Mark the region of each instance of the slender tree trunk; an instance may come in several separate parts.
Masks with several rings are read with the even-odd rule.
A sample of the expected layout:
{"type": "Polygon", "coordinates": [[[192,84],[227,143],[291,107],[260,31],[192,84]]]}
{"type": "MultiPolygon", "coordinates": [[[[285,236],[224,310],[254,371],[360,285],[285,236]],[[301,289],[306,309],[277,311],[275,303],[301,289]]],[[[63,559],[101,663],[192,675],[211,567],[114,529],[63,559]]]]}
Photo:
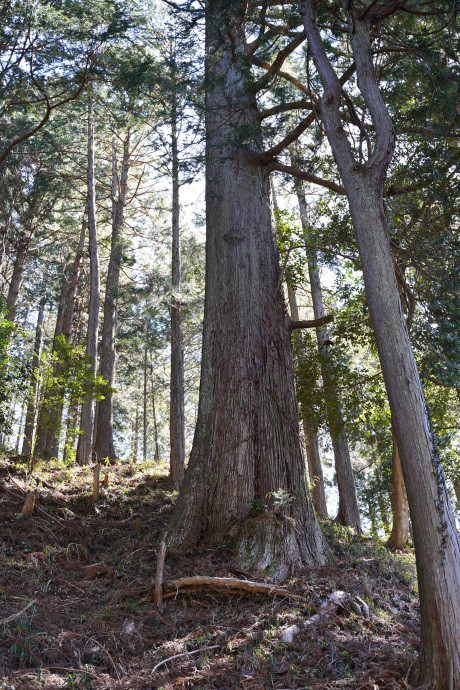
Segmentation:
{"type": "Polygon", "coordinates": [[[30,454],[33,437],[38,385],[38,380],[40,365],[40,358],[43,336],[43,327],[45,312],[45,300],[42,300],[40,303],[36,329],[33,355],[32,360],[32,370],[24,431],[22,450],[22,455],[28,455],[30,454]]]}
{"type": "Polygon", "coordinates": [[[312,498],[317,513],[320,517],[327,518],[328,516],[327,506],[322,465],[320,454],[318,437],[306,419],[304,418],[303,424],[306,441],[307,458],[309,473],[312,498]]]}
{"type": "Polygon", "coordinates": [[[21,438],[22,432],[22,427],[26,410],[26,402],[25,400],[23,404],[21,407],[21,412],[19,421],[17,437],[15,449],[15,453],[18,454],[19,450],[19,446],[21,438]]]}
{"type": "Polygon", "coordinates": [[[145,322],[145,331],[144,354],[143,383],[143,462],[145,463],[147,460],[147,434],[148,428],[147,405],[147,384],[148,380],[147,357],[148,351],[147,346],[148,342],[147,338],[148,334],[148,322],[146,317],[145,322]]]}
{"type": "Polygon", "coordinates": [[[66,425],[65,440],[62,460],[64,464],[67,463],[69,456],[72,461],[75,450],[78,419],[79,419],[78,410],[78,403],[74,400],[70,400],[69,406],[67,414],[66,425]]]}
{"type": "Polygon", "coordinates": [[[181,282],[180,245],[180,217],[179,194],[179,165],[177,131],[177,122],[178,110],[177,97],[173,94],[172,111],[172,254],[172,289],[171,312],[171,367],[170,402],[170,477],[173,485],[177,490],[182,482],[184,473],[185,453],[185,422],[184,399],[184,382],[182,340],[180,317],[180,286],[181,282]]]}
{"type": "Polygon", "coordinates": [[[95,451],[99,459],[108,458],[111,463],[115,463],[117,459],[113,437],[113,389],[115,382],[115,369],[116,357],[115,342],[117,322],[117,303],[123,247],[124,212],[127,198],[130,161],[130,137],[128,132],[124,144],[123,158],[120,177],[118,175],[115,142],[112,142],[112,226],[111,251],[107,275],[104,308],[104,319],[102,332],[100,372],[103,379],[107,381],[102,393],[104,397],[99,403],[95,445],[95,451]]]}
{"type": "Polygon", "coordinates": [[[68,342],[72,340],[74,329],[74,324],[78,289],[83,259],[87,226],[87,209],[85,209],[81,227],[79,241],[74,261],[71,269],[68,290],[67,301],[63,326],[63,332],[68,342]]]}
{"type": "Polygon", "coordinates": [[[151,385],[152,405],[153,419],[154,427],[155,449],[155,456],[154,460],[157,464],[160,460],[157,423],[156,415],[155,398],[154,390],[153,369],[152,364],[150,368],[151,372],[151,385]]]}
{"type": "Polygon", "coordinates": [[[29,240],[21,235],[17,243],[17,251],[6,300],[6,304],[8,308],[6,315],[6,320],[14,322],[16,317],[16,313],[20,290],[23,280],[25,264],[28,252],[29,244],[29,240]]]}
{"type": "Polygon", "coordinates": [[[133,454],[133,462],[137,464],[138,458],[139,435],[139,407],[136,403],[136,412],[134,430],[133,454]]]}
{"type": "Polygon", "coordinates": [[[1,269],[3,262],[5,254],[8,235],[11,227],[14,208],[14,204],[16,196],[15,189],[13,192],[5,219],[5,223],[0,234],[0,269],[1,269]]]}
{"type": "Polygon", "coordinates": [[[398,549],[402,549],[406,546],[409,535],[409,526],[410,518],[408,501],[400,459],[394,431],[392,428],[393,449],[392,454],[392,473],[393,495],[393,522],[391,534],[387,542],[387,547],[398,549]]]}
{"type": "Polygon", "coordinates": [[[249,132],[253,133],[251,146],[261,147],[260,127],[253,94],[249,89],[250,79],[245,40],[241,26],[243,3],[232,4],[231,13],[223,0],[211,0],[207,6],[206,51],[206,204],[207,208],[206,283],[201,380],[197,425],[189,463],[173,515],[166,531],[166,541],[184,547],[196,543],[220,544],[232,541],[238,563],[246,568],[268,570],[281,577],[300,566],[324,563],[323,540],[307,487],[301,450],[290,341],[290,325],[284,302],[271,208],[269,179],[264,169],[250,158],[237,140],[249,132]],[[267,510],[253,515],[262,500],[267,500],[267,510]]]}
{"type": "MultiPolygon", "coordinates": [[[[60,429],[60,419],[61,405],[56,399],[64,393],[54,382],[48,380],[43,383],[37,423],[36,438],[34,446],[34,456],[47,460],[58,455],[54,452],[58,442],[54,444],[53,439],[59,439],[60,429]]],[[[62,335],[63,329],[67,289],[67,278],[65,270],[62,279],[60,296],[58,304],[55,327],[51,351],[51,356],[55,356],[58,338],[62,335]]],[[[61,374],[61,366],[59,362],[53,362],[52,374],[54,379],[61,374]]]]}
{"type": "Polygon", "coordinates": [[[460,479],[455,479],[453,483],[457,504],[456,509],[457,507],[457,511],[460,511],[460,479]]]}
{"type": "MultiPolygon", "coordinates": [[[[318,349],[322,358],[321,364],[323,384],[329,399],[328,412],[328,426],[332,441],[339,494],[339,507],[336,521],[341,524],[349,526],[361,533],[361,523],[347,436],[338,393],[332,368],[329,333],[327,327],[317,328],[317,335],[318,349]]],[[[313,309],[315,318],[320,318],[326,315],[323,301],[321,281],[316,259],[307,242],[308,262],[313,309]]],[[[307,234],[309,229],[308,216],[304,190],[297,184],[297,196],[303,232],[307,234]]]]}
{"type": "MultiPolygon", "coordinates": [[[[307,416],[304,409],[303,414],[303,423],[306,440],[306,450],[311,492],[314,506],[318,515],[322,517],[328,517],[322,466],[319,450],[319,445],[318,438],[311,425],[307,420],[307,416]]],[[[288,296],[292,321],[299,321],[299,315],[296,295],[294,289],[288,284],[288,296]]]]}
{"type": "MultiPolygon", "coordinates": [[[[79,241],[73,263],[69,271],[64,271],[58,315],[53,343],[53,355],[56,351],[57,337],[63,335],[69,343],[72,337],[77,293],[83,257],[87,225],[86,220],[86,208],[81,227],[79,241]]],[[[44,461],[59,457],[59,445],[61,430],[65,391],[65,386],[55,386],[50,389],[48,398],[54,398],[53,402],[45,402],[45,414],[47,418],[46,431],[46,440],[43,448],[42,444],[43,440],[40,438],[36,450],[36,454],[41,456],[44,461]]],[[[62,362],[55,362],[53,374],[58,378],[63,372],[62,362]]]]}
{"type": "Polygon", "coordinates": [[[419,584],[421,616],[420,683],[423,687],[438,690],[454,690],[460,686],[460,543],[443,473],[427,412],[426,404],[409,337],[398,292],[383,201],[383,186],[386,172],[394,150],[395,135],[390,115],[381,95],[373,67],[370,46],[371,15],[350,16],[348,4],[344,4],[350,27],[349,36],[357,71],[358,87],[372,118],[375,131],[375,144],[364,165],[356,162],[340,118],[341,86],[328,58],[315,22],[312,0],[301,0],[301,12],[310,50],[315,61],[325,92],[320,102],[321,115],[348,200],[357,238],[368,304],[389,401],[411,513],[419,584]]]}
{"type": "MultiPolygon", "coordinates": [[[[92,102],[90,98],[88,113],[88,223],[90,266],[90,299],[88,319],[86,352],[90,360],[91,371],[95,375],[97,368],[97,351],[99,306],[100,296],[98,247],[97,242],[96,219],[95,183],[94,170],[94,127],[92,102]]],[[[88,398],[82,405],[80,428],[81,428],[77,449],[77,461],[80,466],[91,462],[94,409],[93,395],[89,394],[88,398]]]]}

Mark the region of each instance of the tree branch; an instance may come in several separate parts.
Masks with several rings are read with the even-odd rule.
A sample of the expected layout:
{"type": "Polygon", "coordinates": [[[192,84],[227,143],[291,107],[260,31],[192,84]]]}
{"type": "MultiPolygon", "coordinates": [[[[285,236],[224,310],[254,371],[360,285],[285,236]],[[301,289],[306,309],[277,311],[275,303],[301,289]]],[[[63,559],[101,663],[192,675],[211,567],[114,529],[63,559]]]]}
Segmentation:
{"type": "Polygon", "coordinates": [[[327,315],[317,319],[312,320],[308,320],[292,321],[291,324],[291,330],[294,330],[306,328],[313,328],[320,327],[326,324],[334,321],[334,315],[327,315]]]}
{"type": "MultiPolygon", "coordinates": [[[[311,96],[306,86],[298,79],[292,75],[286,72],[279,70],[276,75],[288,81],[293,84],[296,88],[306,95],[311,96]]],[[[252,56],[252,63],[256,66],[266,70],[271,70],[271,65],[263,61],[256,56],[252,56]]]]}
{"type": "Polygon", "coordinates": [[[306,37],[304,31],[302,31],[289,43],[281,50],[278,53],[274,61],[267,71],[267,73],[254,85],[253,90],[257,92],[267,87],[273,77],[277,75],[287,57],[300,45],[302,44],[306,37]]]}
{"type": "Polygon", "coordinates": [[[297,178],[326,188],[339,194],[345,194],[344,188],[338,184],[332,181],[323,179],[309,172],[303,170],[295,166],[283,164],[275,158],[271,161],[267,167],[269,172],[277,170],[277,171],[292,175],[297,178]]]}
{"type": "Polygon", "coordinates": [[[307,109],[312,110],[317,106],[310,101],[303,99],[298,100],[289,102],[290,103],[281,104],[264,110],[259,112],[259,116],[260,120],[262,120],[275,115],[293,110],[302,109],[307,109]]]}

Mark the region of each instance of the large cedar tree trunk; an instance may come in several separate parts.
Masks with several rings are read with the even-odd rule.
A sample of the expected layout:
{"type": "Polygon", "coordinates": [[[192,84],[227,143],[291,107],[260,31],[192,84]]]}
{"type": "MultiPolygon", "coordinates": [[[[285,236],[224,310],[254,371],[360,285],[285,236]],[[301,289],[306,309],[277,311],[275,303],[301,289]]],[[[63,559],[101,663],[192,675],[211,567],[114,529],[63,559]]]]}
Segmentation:
{"type": "Polygon", "coordinates": [[[315,22],[313,3],[309,0],[301,0],[300,7],[308,43],[324,88],[324,94],[320,103],[321,115],[347,197],[357,238],[369,311],[373,326],[392,416],[411,513],[419,584],[421,615],[420,683],[423,687],[438,690],[456,690],[460,685],[460,542],[440,460],[436,448],[427,412],[425,399],[411,346],[397,287],[383,200],[383,187],[386,172],[394,150],[395,135],[391,118],[382,96],[373,67],[370,46],[371,13],[351,16],[348,3],[343,3],[350,27],[349,38],[356,66],[358,87],[372,118],[375,131],[375,143],[367,161],[361,164],[357,163],[340,119],[341,86],[328,58],[315,22]]]}
{"type": "MultiPolygon", "coordinates": [[[[350,456],[346,431],[341,408],[341,404],[332,369],[330,346],[330,340],[327,326],[317,327],[317,337],[318,349],[322,357],[321,365],[323,384],[330,402],[328,406],[328,423],[333,449],[339,496],[339,506],[336,521],[343,525],[349,526],[361,533],[361,523],[352,466],[350,456]]],[[[320,275],[315,256],[306,245],[310,255],[308,265],[312,300],[315,319],[326,316],[324,307],[320,275]]],[[[307,208],[304,190],[300,186],[296,185],[301,222],[304,233],[308,233],[309,228],[307,208]]]]}
{"type": "MultiPolygon", "coordinates": [[[[94,163],[94,127],[92,102],[90,98],[88,114],[88,173],[87,177],[88,183],[88,224],[90,267],[90,298],[87,331],[86,353],[90,360],[91,371],[94,376],[97,368],[97,348],[100,293],[99,278],[99,263],[96,224],[96,209],[94,163]]],[[[77,451],[77,461],[80,466],[90,463],[92,456],[92,446],[94,411],[94,396],[89,394],[87,400],[82,404],[80,428],[81,432],[78,440],[77,451]]]]}
{"type": "Polygon", "coordinates": [[[118,176],[115,143],[112,144],[112,224],[111,249],[106,282],[106,288],[104,304],[104,316],[100,356],[100,372],[103,379],[107,381],[102,393],[104,397],[99,403],[98,410],[94,451],[99,462],[107,458],[112,463],[116,462],[116,456],[113,437],[113,395],[112,391],[115,381],[115,363],[116,359],[115,342],[117,319],[117,304],[120,272],[122,257],[124,214],[128,189],[128,180],[130,163],[129,146],[129,132],[124,143],[124,150],[120,176],[118,176]]]}
{"type": "Polygon", "coordinates": [[[169,543],[185,547],[197,543],[212,545],[232,542],[238,563],[243,567],[265,570],[281,576],[304,564],[312,565],[324,562],[322,537],[307,487],[301,452],[290,343],[290,328],[283,297],[270,200],[269,180],[263,169],[251,160],[241,144],[241,135],[250,135],[251,145],[258,149],[260,132],[253,94],[249,92],[245,41],[241,25],[242,3],[234,4],[232,16],[224,2],[212,0],[207,6],[206,73],[207,92],[206,97],[206,201],[207,221],[205,306],[200,394],[197,423],[191,456],[175,509],[165,535],[169,543]]]}

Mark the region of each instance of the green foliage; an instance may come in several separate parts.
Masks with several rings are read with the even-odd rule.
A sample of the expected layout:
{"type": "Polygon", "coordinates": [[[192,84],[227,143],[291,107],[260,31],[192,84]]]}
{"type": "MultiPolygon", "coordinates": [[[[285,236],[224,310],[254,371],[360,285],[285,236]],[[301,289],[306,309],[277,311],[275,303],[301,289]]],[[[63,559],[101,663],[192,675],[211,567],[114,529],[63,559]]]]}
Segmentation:
{"type": "Polygon", "coordinates": [[[52,353],[48,356],[42,356],[41,376],[43,393],[41,401],[41,415],[43,426],[51,432],[56,421],[54,411],[62,407],[66,401],[75,405],[85,402],[91,396],[95,401],[103,398],[102,392],[107,382],[99,375],[93,374],[90,356],[86,354],[83,344],[74,346],[63,336],[59,336],[55,341],[52,353]]]}

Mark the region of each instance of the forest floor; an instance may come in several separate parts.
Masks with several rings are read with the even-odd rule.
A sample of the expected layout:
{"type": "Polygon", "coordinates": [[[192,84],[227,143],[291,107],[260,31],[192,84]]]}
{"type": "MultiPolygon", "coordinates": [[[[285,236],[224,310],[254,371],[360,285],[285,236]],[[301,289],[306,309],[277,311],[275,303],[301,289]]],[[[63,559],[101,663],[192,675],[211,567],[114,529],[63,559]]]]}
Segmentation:
{"type": "MultiPolygon", "coordinates": [[[[411,689],[419,636],[419,618],[414,561],[412,552],[392,554],[381,545],[366,538],[354,538],[331,522],[325,523],[334,556],[328,566],[305,572],[302,577],[281,584],[300,597],[266,597],[242,594],[227,595],[206,591],[178,595],[165,601],[163,609],[154,608],[152,596],[160,532],[167,520],[176,497],[160,468],[142,465],[125,465],[109,468],[109,482],[99,503],[92,504],[92,477],[90,468],[69,468],[56,464],[38,469],[28,478],[24,466],[5,458],[0,461],[0,519],[3,546],[0,552],[0,690],[76,688],[138,690],[187,688],[256,690],[333,689],[377,690],[393,688],[411,689]],[[337,589],[359,597],[369,605],[370,620],[356,614],[346,605],[311,624],[307,623],[337,589]],[[36,503],[32,516],[20,516],[27,489],[35,491],[36,503]],[[291,643],[281,640],[283,629],[294,623],[301,629],[291,643]],[[161,661],[176,657],[154,670],[161,661]]],[[[181,553],[167,551],[164,575],[166,580],[192,575],[246,578],[245,574],[233,568],[230,551],[225,545],[218,549],[198,549],[181,553]]],[[[246,579],[271,582],[252,573],[246,579]]]]}

